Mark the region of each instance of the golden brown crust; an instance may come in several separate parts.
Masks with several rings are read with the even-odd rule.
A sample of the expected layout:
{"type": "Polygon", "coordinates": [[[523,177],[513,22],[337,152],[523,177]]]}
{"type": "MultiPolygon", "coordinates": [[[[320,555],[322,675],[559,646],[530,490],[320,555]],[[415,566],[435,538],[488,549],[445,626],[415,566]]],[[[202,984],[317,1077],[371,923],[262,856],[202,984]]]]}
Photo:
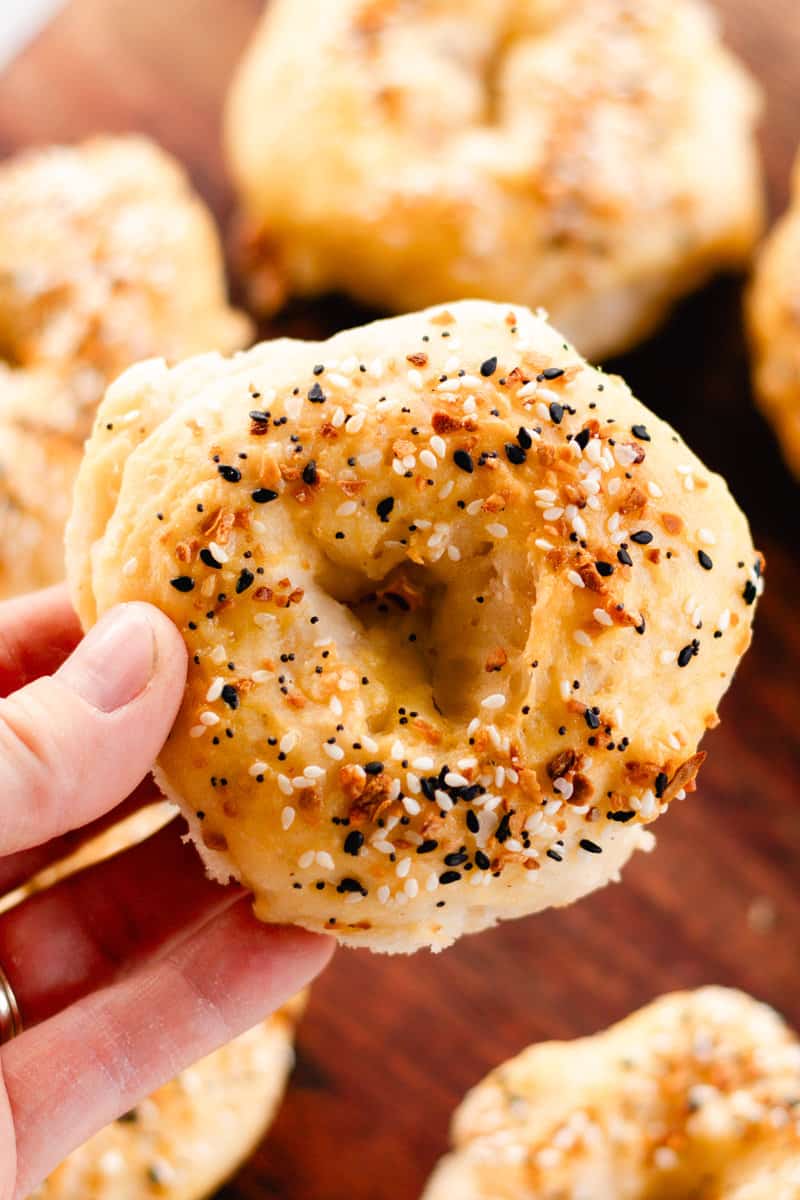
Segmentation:
{"type": "Polygon", "coordinates": [[[135,137],[102,137],[75,147],[56,147],[24,153],[0,165],[0,471],[0,597],[55,582],[63,577],[63,529],[82,443],[107,383],[133,362],[159,353],[172,360],[208,349],[235,350],[245,343],[250,328],[246,319],[227,305],[221,249],[210,215],[175,162],[146,139],[135,137]]]}
{"type": "Polygon", "coordinates": [[[665,996],[602,1033],[573,1042],[536,1044],[494,1071],[467,1096],[453,1118],[453,1151],[440,1163],[425,1193],[425,1200],[539,1200],[651,1200],[655,1197],[690,1197],[701,1200],[793,1200],[800,1196],[800,1126],[796,1109],[800,1092],[800,1043],[775,1012],[741,993],[717,987],[665,996]]]}
{"type": "Polygon", "coordinates": [[[792,199],[789,209],[770,234],[759,255],[747,302],[747,315],[754,360],[754,383],[758,401],[774,428],[789,467],[800,477],[800,158],[795,168],[792,199]]]}
{"type": "Polygon", "coordinates": [[[239,70],[228,103],[226,145],[241,197],[243,257],[256,304],[269,311],[291,293],[347,292],[371,305],[399,312],[468,296],[546,306],[555,323],[592,359],[623,350],[648,333],[677,298],[719,268],[738,268],[748,260],[763,224],[760,173],[753,132],[760,101],[756,85],[721,43],[714,19],[706,6],[693,0],[417,0],[376,4],[369,0],[272,0],[239,70]]]}
{"type": "Polygon", "coordinates": [[[208,867],[222,879],[233,873],[255,891],[260,916],[332,931],[353,944],[393,950],[446,945],[462,932],[572,899],[615,877],[650,822],[693,786],[703,756],[696,749],[748,641],[761,572],[744,519],[720,478],[709,473],[672,431],[635,401],[622,380],[592,370],[539,315],[485,302],[465,302],[349,331],[321,344],[272,341],[230,362],[211,356],[169,371],[155,363],[134,368],[109,389],[79,479],[69,539],[70,575],[76,605],[86,625],[118,600],[147,599],[167,612],[183,632],[192,657],[184,705],[160,761],[159,781],[186,814],[208,867]]]}

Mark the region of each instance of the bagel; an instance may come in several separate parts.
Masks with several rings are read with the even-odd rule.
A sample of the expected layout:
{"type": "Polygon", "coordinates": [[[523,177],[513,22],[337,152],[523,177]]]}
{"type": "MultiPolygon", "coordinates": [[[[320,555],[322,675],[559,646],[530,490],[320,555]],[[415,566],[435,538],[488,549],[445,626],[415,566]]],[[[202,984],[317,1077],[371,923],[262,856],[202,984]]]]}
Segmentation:
{"type": "MultiPolygon", "coordinates": [[[[154,1194],[167,1200],[200,1200],[215,1191],[249,1155],[273,1119],[293,1063],[293,1033],[307,1001],[301,994],[267,1020],[182,1073],[116,1122],[103,1129],[64,1161],[35,1192],[30,1200],[138,1200],[154,1194]]],[[[90,841],[68,857],[38,874],[27,886],[0,900],[0,913],[72,874],[149,837],[174,815],[173,807],[164,803],[148,806],[90,841]]]]}
{"type": "Polygon", "coordinates": [[[738,991],[710,987],[663,997],[604,1032],[571,1042],[534,1045],[498,1068],[468,1094],[453,1119],[451,1153],[439,1164],[424,1194],[424,1200],[650,1200],[656,1197],[691,1197],[696,1200],[792,1200],[800,1196],[800,1043],[775,1011],[738,991]]]}
{"type": "Polygon", "coordinates": [[[768,237],[758,257],[746,307],[753,358],[755,392],[765,415],[773,425],[787,463],[795,474],[800,477],[800,284],[797,277],[800,264],[800,157],[797,158],[793,175],[792,200],[789,210],[768,237]]]}
{"type": "Polygon", "coordinates": [[[191,189],[183,170],[154,144],[140,137],[99,137],[73,147],[55,147],[22,153],[0,166],[0,597],[22,592],[63,579],[63,531],[82,445],[107,384],[133,362],[159,352],[170,360],[211,349],[233,351],[247,341],[250,323],[227,305],[221,248],[209,211],[191,189]]]}
{"type": "Polygon", "coordinates": [[[721,42],[710,10],[694,0],[337,0],[271,0],[232,86],[226,120],[228,157],[241,200],[242,258],[255,304],[269,313],[290,294],[305,296],[340,290],[371,306],[402,312],[467,295],[546,306],[554,322],[592,359],[628,349],[660,323],[671,303],[721,268],[741,268],[748,260],[763,226],[761,175],[753,134],[761,99],[755,83],[721,42]]]}
{"type": "Polygon", "coordinates": [[[670,428],[639,405],[621,379],[593,370],[538,314],[481,301],[470,301],[352,329],[322,343],[276,340],[229,360],[212,354],[169,369],[157,360],[135,366],[108,389],[81,467],[66,543],[73,602],[86,628],[118,601],[148,600],[169,615],[183,633],[191,656],[185,700],[159,761],[159,786],[184,812],[210,874],[222,881],[234,876],[254,892],[259,917],[335,933],[343,942],[391,952],[446,946],[462,933],[577,898],[612,879],[635,848],[650,841],[644,828],[692,785],[702,759],[696,748],[745,648],[763,571],[746,524],[721,478],[708,472],[670,428]]]}

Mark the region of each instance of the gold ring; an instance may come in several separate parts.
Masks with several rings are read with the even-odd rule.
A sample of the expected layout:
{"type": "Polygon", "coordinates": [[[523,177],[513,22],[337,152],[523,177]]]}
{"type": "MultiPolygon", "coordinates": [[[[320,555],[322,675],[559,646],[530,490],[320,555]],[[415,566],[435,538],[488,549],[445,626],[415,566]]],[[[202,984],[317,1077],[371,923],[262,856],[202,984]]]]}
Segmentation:
{"type": "Polygon", "coordinates": [[[9,980],[1,965],[0,968],[0,1047],[18,1036],[23,1032],[23,1025],[19,1006],[16,996],[9,980]]]}

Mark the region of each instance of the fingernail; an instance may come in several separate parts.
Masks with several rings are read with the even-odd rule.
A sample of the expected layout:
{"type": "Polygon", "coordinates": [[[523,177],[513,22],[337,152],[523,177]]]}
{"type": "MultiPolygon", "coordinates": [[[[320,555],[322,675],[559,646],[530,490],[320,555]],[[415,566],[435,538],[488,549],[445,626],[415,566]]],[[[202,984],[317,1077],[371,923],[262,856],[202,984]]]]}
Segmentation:
{"type": "Polygon", "coordinates": [[[56,673],[56,678],[94,708],[109,713],[125,706],[143,692],[153,675],[156,659],[156,641],[154,631],[144,608],[134,604],[127,604],[110,611],[87,634],[71,656],[56,673]]]}

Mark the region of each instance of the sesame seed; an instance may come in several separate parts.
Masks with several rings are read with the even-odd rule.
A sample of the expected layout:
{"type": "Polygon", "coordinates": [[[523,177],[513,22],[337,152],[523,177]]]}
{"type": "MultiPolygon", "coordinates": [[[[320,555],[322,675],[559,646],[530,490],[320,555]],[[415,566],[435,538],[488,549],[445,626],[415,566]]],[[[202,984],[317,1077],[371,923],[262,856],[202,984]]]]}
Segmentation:
{"type": "Polygon", "coordinates": [[[506,703],[506,696],[501,693],[493,693],[483,698],[480,703],[482,708],[490,710],[498,710],[504,707],[506,703]]]}
{"type": "Polygon", "coordinates": [[[469,474],[473,473],[474,469],[474,465],[472,457],[466,450],[459,449],[454,452],[453,459],[454,463],[463,471],[469,474]]]}

